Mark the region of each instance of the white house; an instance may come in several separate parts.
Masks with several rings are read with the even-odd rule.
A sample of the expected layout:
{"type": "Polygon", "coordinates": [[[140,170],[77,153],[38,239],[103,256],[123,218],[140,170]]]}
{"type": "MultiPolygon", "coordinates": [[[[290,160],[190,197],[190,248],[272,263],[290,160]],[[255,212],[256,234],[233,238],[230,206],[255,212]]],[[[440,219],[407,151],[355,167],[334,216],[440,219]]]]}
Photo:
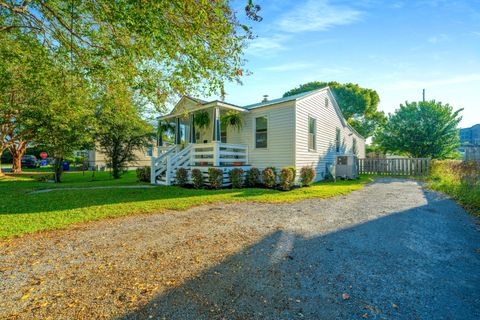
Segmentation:
{"type": "Polygon", "coordinates": [[[295,166],[298,170],[304,166],[313,166],[316,171],[316,180],[322,180],[325,176],[328,166],[334,163],[336,154],[355,154],[360,158],[365,158],[365,138],[358,134],[345,120],[329,87],[288,97],[271,100],[265,99],[261,102],[244,106],[239,106],[217,100],[209,102],[185,96],[180,100],[169,114],[158,119],[161,124],[169,123],[174,130],[175,144],[171,145],[161,144],[159,156],[152,158],[152,183],[168,185],[174,183],[175,172],[180,166],[189,169],[198,168],[205,172],[212,166],[220,168],[226,172],[236,167],[242,167],[245,171],[254,166],[261,170],[267,167],[274,167],[278,169],[288,166],[295,166]],[[232,112],[240,115],[242,122],[241,129],[222,126],[220,120],[224,115],[232,112]],[[211,122],[199,129],[195,118],[206,117],[206,112],[211,122]]]}

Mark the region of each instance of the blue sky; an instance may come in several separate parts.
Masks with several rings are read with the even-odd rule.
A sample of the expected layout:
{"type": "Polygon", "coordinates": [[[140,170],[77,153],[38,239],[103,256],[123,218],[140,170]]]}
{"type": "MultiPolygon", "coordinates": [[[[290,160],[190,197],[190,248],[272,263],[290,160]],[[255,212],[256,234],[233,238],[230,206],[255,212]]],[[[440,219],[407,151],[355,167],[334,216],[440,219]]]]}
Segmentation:
{"type": "MultiPolygon", "coordinates": [[[[401,1],[358,0],[354,1],[314,0],[290,1],[256,0],[262,7],[263,22],[251,24],[258,38],[251,42],[245,54],[247,61],[246,68],[253,73],[243,79],[243,85],[227,84],[227,101],[242,105],[258,102],[265,93],[272,98],[279,97],[286,91],[303,83],[316,80],[327,81],[351,82],[376,90],[380,96],[380,109],[388,113],[394,111],[403,101],[421,100],[422,89],[426,88],[426,98],[448,103],[457,108],[464,108],[462,128],[480,122],[480,0],[459,1],[451,0],[401,1]]],[[[234,4],[241,10],[247,0],[237,0],[234,4]]]]}

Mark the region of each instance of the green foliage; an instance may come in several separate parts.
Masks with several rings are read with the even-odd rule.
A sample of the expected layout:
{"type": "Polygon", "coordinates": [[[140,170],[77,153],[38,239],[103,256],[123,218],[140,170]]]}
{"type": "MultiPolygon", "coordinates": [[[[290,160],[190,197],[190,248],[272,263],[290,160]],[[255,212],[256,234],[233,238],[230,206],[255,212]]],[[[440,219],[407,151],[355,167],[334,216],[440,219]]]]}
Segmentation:
{"type": "Polygon", "coordinates": [[[134,162],[138,159],[136,152],[144,152],[147,147],[153,143],[154,139],[154,128],[139,116],[143,110],[140,102],[135,98],[134,93],[131,88],[121,81],[111,80],[100,87],[102,91],[97,94],[98,106],[96,110],[96,118],[97,122],[96,139],[100,149],[105,155],[108,162],[112,169],[113,177],[119,179],[123,168],[129,162],[134,162]]]}
{"type": "Polygon", "coordinates": [[[233,188],[239,188],[243,187],[244,181],[244,173],[243,169],[239,168],[235,168],[229,171],[229,179],[231,183],[233,188]]]}
{"type": "MultiPolygon", "coordinates": [[[[233,81],[240,81],[243,65],[242,52],[249,38],[253,38],[249,27],[238,20],[235,12],[228,1],[204,1],[186,0],[130,2],[105,0],[85,1],[50,0],[52,1],[14,1],[0,2],[0,32],[17,31],[32,34],[48,47],[67,57],[71,54],[74,62],[80,64],[93,82],[97,76],[103,76],[111,72],[112,64],[123,65],[116,72],[117,78],[124,80],[153,105],[161,107],[169,97],[201,91],[206,96],[223,91],[223,83],[233,81]]],[[[260,8],[249,1],[245,11],[248,19],[255,21],[260,21],[258,14],[260,8]]]]}
{"type": "Polygon", "coordinates": [[[191,173],[192,177],[192,182],[195,189],[199,189],[203,187],[204,183],[204,177],[202,172],[198,169],[193,169],[191,173]]]}
{"type": "Polygon", "coordinates": [[[264,169],[262,174],[262,178],[264,185],[268,188],[273,188],[276,184],[276,173],[275,169],[276,168],[268,167],[264,169]]]}
{"type": "Polygon", "coordinates": [[[480,162],[468,161],[442,160],[431,160],[431,180],[428,186],[432,189],[446,193],[450,195],[469,211],[480,217],[480,162]]]}
{"type": "Polygon", "coordinates": [[[196,206],[217,203],[230,203],[252,201],[266,203],[283,203],[297,201],[310,198],[328,198],[339,195],[345,195],[352,191],[360,189],[373,179],[364,176],[359,180],[348,180],[335,183],[316,183],[307,189],[298,189],[287,192],[269,189],[258,188],[210,190],[201,190],[181,188],[173,186],[158,186],[153,188],[137,189],[133,192],[129,189],[93,189],[54,191],[36,194],[31,194],[32,191],[47,188],[77,187],[86,188],[100,186],[117,186],[144,185],[136,181],[135,172],[129,172],[120,179],[112,179],[109,172],[97,172],[93,180],[91,175],[85,175],[80,172],[68,172],[64,174],[63,184],[56,184],[37,182],[27,174],[20,176],[0,178],[0,194],[2,194],[2,206],[0,206],[0,238],[11,237],[43,230],[65,228],[77,223],[140,213],[156,213],[168,210],[183,210],[196,206]],[[19,196],[28,197],[28,201],[19,201],[19,196]]]}
{"type": "Polygon", "coordinates": [[[404,103],[396,110],[394,114],[390,114],[387,121],[381,130],[374,136],[373,143],[377,145],[384,151],[399,154],[405,154],[412,157],[428,157],[436,159],[442,159],[449,158],[454,152],[459,145],[459,132],[458,125],[461,119],[459,114],[463,109],[454,111],[450,105],[432,101],[404,103]]]}
{"type": "Polygon", "coordinates": [[[246,174],[246,180],[245,182],[247,187],[254,187],[260,183],[260,171],[256,168],[252,168],[248,170],[246,174]]]}
{"type": "Polygon", "coordinates": [[[305,187],[306,186],[310,186],[315,178],[316,174],[316,173],[313,167],[309,166],[304,166],[306,167],[302,167],[300,171],[300,180],[301,186],[305,187]]]}
{"type": "Polygon", "coordinates": [[[364,88],[352,83],[341,84],[335,81],[327,82],[316,81],[303,84],[298,87],[284,93],[284,97],[295,95],[301,93],[323,88],[327,86],[331,88],[337,102],[344,116],[349,123],[359,134],[366,138],[372,136],[379,125],[383,123],[385,117],[384,113],[378,110],[379,98],[378,94],[375,90],[364,88]]]}
{"type": "Polygon", "coordinates": [[[185,186],[188,182],[188,172],[186,168],[181,167],[176,170],[176,184],[180,186],[185,186]]]}
{"type": "Polygon", "coordinates": [[[225,113],[225,114],[221,116],[221,126],[227,128],[229,127],[234,128],[238,131],[240,131],[243,126],[243,121],[239,111],[230,110],[225,113]]]}
{"type": "Polygon", "coordinates": [[[293,178],[295,181],[296,175],[296,167],[294,166],[287,166],[286,168],[290,169],[292,172],[293,178]]]}
{"type": "Polygon", "coordinates": [[[150,182],[151,180],[151,167],[149,166],[144,166],[146,167],[137,168],[136,171],[136,176],[138,181],[141,182],[150,182]]]}
{"type": "Polygon", "coordinates": [[[293,184],[294,180],[293,172],[290,167],[285,167],[284,169],[283,167],[280,173],[280,185],[281,189],[285,191],[290,190],[293,184]]]}
{"type": "Polygon", "coordinates": [[[211,188],[216,190],[220,189],[223,185],[223,174],[224,176],[223,170],[216,168],[210,167],[208,170],[208,181],[211,188]]]}
{"type": "Polygon", "coordinates": [[[210,116],[208,112],[207,111],[203,111],[195,114],[194,123],[197,128],[201,129],[205,129],[209,127],[210,125],[210,116]]]}

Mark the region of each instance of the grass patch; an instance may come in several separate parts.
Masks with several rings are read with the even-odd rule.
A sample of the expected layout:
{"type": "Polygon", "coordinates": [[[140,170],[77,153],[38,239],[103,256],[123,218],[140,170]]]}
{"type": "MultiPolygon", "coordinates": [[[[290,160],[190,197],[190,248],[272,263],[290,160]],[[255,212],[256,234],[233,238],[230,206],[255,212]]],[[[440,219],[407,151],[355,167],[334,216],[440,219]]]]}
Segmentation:
{"type": "Polygon", "coordinates": [[[119,180],[113,180],[107,172],[97,172],[92,180],[92,173],[72,172],[64,174],[64,183],[57,184],[35,181],[36,175],[8,176],[0,179],[0,191],[3,196],[0,205],[0,238],[8,238],[38,231],[62,228],[77,223],[137,213],[160,212],[166,210],[184,210],[195,206],[221,202],[225,203],[251,201],[274,203],[292,202],[308,198],[326,198],[347,194],[355,190],[361,189],[363,185],[373,180],[371,177],[362,177],[358,180],[351,181],[325,182],[316,183],[307,188],[301,188],[286,192],[268,189],[247,188],[243,189],[200,190],[161,186],[147,189],[109,189],[57,191],[36,194],[31,191],[50,188],[135,185],[144,184],[136,181],[135,172],[128,172],[119,180]]]}
{"type": "MultiPolygon", "coordinates": [[[[467,210],[475,215],[475,216],[480,217],[480,184],[478,180],[472,179],[465,179],[467,175],[472,176],[468,167],[466,168],[462,167],[462,163],[458,161],[448,160],[443,161],[432,161],[431,168],[431,175],[428,181],[428,187],[433,190],[442,192],[448,194],[467,210]]],[[[478,176],[478,173],[473,172],[473,177],[478,176]]]]}

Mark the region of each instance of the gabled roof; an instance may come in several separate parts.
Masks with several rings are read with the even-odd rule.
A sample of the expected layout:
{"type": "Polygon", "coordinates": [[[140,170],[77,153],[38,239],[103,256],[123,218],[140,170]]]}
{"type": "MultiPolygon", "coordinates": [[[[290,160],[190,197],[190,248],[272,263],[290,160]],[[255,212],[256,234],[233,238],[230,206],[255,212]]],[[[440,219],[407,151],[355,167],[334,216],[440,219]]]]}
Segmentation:
{"type": "Polygon", "coordinates": [[[248,109],[252,109],[280,103],[296,100],[307,96],[327,89],[329,87],[325,87],[325,88],[318,89],[306,92],[303,92],[295,95],[269,100],[268,100],[264,102],[257,103],[244,106],[243,108],[248,109]]]}

